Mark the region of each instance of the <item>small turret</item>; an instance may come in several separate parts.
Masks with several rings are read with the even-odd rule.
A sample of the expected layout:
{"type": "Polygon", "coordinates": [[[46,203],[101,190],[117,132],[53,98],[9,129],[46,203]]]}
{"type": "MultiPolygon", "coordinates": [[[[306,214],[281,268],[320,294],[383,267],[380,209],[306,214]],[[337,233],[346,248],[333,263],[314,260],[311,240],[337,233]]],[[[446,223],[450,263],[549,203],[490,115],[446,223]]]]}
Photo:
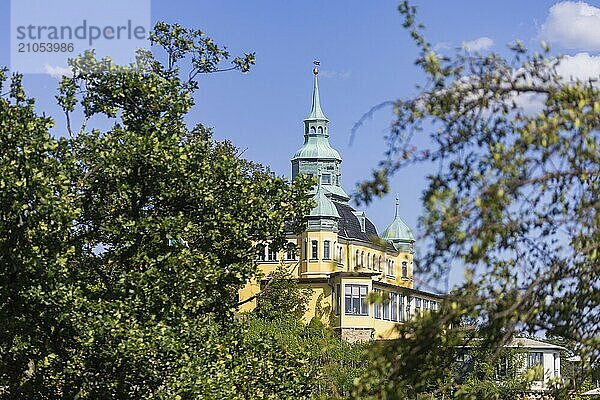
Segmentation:
{"type": "Polygon", "coordinates": [[[397,250],[402,251],[412,251],[415,240],[410,228],[406,224],[399,216],[399,199],[397,195],[396,199],[395,216],[393,221],[385,230],[380,237],[392,243],[397,250]]]}
{"type": "MultiPolygon", "coordinates": [[[[313,70],[314,79],[311,110],[308,116],[304,120],[304,143],[300,149],[294,154],[291,160],[292,166],[292,180],[299,174],[305,174],[311,176],[316,176],[318,169],[322,170],[319,181],[323,184],[323,191],[334,201],[347,203],[350,198],[341,186],[341,164],[342,160],[338,152],[329,144],[329,134],[328,127],[329,121],[321,109],[318,81],[318,70],[315,66],[313,70]]],[[[314,65],[318,65],[317,61],[314,65]]]]}
{"type": "Polygon", "coordinates": [[[337,221],[341,218],[334,203],[326,194],[321,184],[321,176],[319,172],[316,192],[313,198],[316,204],[316,205],[307,216],[308,222],[308,229],[312,228],[336,230],[338,226],[337,221]]]}

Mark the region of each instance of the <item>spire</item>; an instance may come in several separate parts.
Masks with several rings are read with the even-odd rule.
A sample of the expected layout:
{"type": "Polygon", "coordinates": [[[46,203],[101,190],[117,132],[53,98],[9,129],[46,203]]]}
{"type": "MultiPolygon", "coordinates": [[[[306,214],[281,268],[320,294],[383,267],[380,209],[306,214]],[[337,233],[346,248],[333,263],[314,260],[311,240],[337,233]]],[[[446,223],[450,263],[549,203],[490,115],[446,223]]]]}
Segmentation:
{"type": "Polygon", "coordinates": [[[394,242],[414,242],[414,237],[410,229],[406,224],[400,217],[399,212],[399,197],[397,194],[396,198],[395,209],[395,214],[393,222],[387,227],[381,236],[384,239],[394,242]]]}
{"type": "Polygon", "coordinates": [[[292,179],[301,174],[318,175],[319,181],[316,187],[316,193],[322,192],[336,202],[348,203],[349,197],[341,186],[341,172],[340,165],[342,160],[338,152],[329,144],[328,120],[321,109],[318,82],[318,69],[319,61],[314,61],[315,66],[313,70],[314,82],[311,112],[304,121],[304,144],[293,156],[291,160],[292,166],[292,179]],[[317,171],[318,167],[322,169],[317,171]]]}
{"type": "MultiPolygon", "coordinates": [[[[323,120],[328,121],[327,117],[324,114],[321,108],[320,101],[318,82],[318,69],[316,66],[313,70],[314,78],[314,83],[312,101],[312,107],[310,113],[305,120],[323,120]]],[[[315,61],[315,65],[319,65],[319,63],[315,61]]]]}

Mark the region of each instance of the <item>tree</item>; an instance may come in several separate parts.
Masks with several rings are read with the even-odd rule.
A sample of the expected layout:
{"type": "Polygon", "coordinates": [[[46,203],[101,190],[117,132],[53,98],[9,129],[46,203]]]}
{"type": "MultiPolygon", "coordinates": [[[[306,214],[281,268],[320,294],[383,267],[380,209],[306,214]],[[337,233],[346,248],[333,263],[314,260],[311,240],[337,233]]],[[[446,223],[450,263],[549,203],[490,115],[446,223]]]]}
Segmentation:
{"type": "Polygon", "coordinates": [[[0,245],[2,249],[0,336],[0,398],[301,398],[310,395],[310,377],[304,361],[270,338],[248,338],[243,327],[232,317],[238,289],[258,272],[254,260],[254,244],[268,239],[276,246],[282,246],[289,226],[297,228],[310,207],[309,182],[300,180],[290,184],[261,166],[243,159],[231,143],[213,141],[210,130],[199,124],[190,129],[183,119],[192,106],[199,75],[229,69],[247,71],[254,62],[254,54],[235,58],[230,68],[219,67],[230,55],[201,32],[159,23],[151,36],[152,42],[167,51],[164,65],[148,52],[139,52],[132,66],[116,66],[109,59],[97,60],[91,51],[71,61],[73,75],[62,79],[57,99],[65,113],[69,138],[57,140],[48,135],[51,119],[35,115],[33,100],[26,97],[18,74],[12,77],[8,98],[0,98],[2,202],[0,245]],[[109,123],[108,130],[89,126],[98,120],[109,123]],[[79,129],[72,128],[77,119],[83,122],[79,129]],[[180,70],[189,63],[189,71],[180,70]]]}
{"type": "Polygon", "coordinates": [[[257,299],[257,307],[252,311],[256,316],[262,319],[283,319],[292,318],[299,321],[304,315],[308,307],[308,302],[312,296],[313,290],[301,287],[285,268],[280,268],[269,274],[268,286],[262,289],[257,299]]]}
{"type": "MultiPolygon", "coordinates": [[[[49,118],[35,115],[33,100],[26,97],[21,84],[21,76],[15,75],[7,86],[6,69],[0,72],[0,88],[9,87],[6,98],[0,98],[0,233],[0,323],[2,327],[0,345],[0,396],[18,397],[7,388],[18,387],[23,380],[32,386],[53,385],[54,375],[42,376],[35,372],[68,355],[73,339],[74,331],[66,309],[69,295],[77,290],[70,282],[72,272],[69,262],[76,251],[69,242],[69,230],[76,211],[66,166],[57,159],[65,142],[53,139],[47,132],[53,123],[49,118]]],[[[34,398],[32,391],[22,390],[22,396],[34,398]]]]}
{"type": "MultiPolygon", "coordinates": [[[[373,178],[359,186],[359,202],[387,192],[389,177],[403,167],[421,163],[435,163],[440,169],[428,177],[428,185],[423,194],[425,213],[420,220],[426,248],[420,262],[421,272],[429,272],[434,279],[447,276],[448,266],[457,264],[465,268],[466,278],[461,287],[449,296],[441,318],[414,327],[416,350],[404,349],[403,357],[415,360],[426,349],[437,351],[424,342],[429,340],[444,346],[455,342],[455,330],[466,317],[477,323],[479,334],[490,348],[499,349],[515,332],[544,333],[571,339],[594,360],[598,360],[600,345],[600,304],[598,251],[600,243],[600,154],[598,147],[600,120],[600,91],[597,80],[566,80],[556,72],[562,58],[552,56],[548,47],[542,43],[542,53],[531,53],[519,42],[510,46],[512,57],[507,59],[496,53],[483,54],[460,50],[450,56],[440,55],[424,38],[422,25],[416,22],[416,9],[404,1],[400,6],[407,29],[420,50],[416,63],[426,75],[428,81],[414,98],[396,101],[393,105],[396,117],[389,135],[387,157],[373,173],[373,178]],[[417,147],[414,139],[429,131],[429,147],[417,147]],[[535,100],[538,110],[533,112],[522,107],[525,100],[535,100]]],[[[399,355],[389,351],[380,355],[397,374],[394,388],[413,379],[397,369],[411,361],[394,362],[399,355]]],[[[435,364],[423,363],[420,369],[434,368],[435,364]]]]}
{"type": "Polygon", "coordinates": [[[372,343],[348,343],[344,341],[330,328],[325,326],[318,317],[314,317],[307,325],[301,320],[302,315],[294,312],[305,308],[309,299],[288,277],[277,274],[271,285],[259,299],[259,305],[254,311],[244,316],[248,332],[247,338],[270,338],[288,352],[295,355],[299,359],[306,360],[305,369],[309,371],[311,392],[311,398],[322,399],[339,399],[348,398],[353,386],[353,381],[369,368],[367,355],[372,343]],[[288,313],[283,313],[276,307],[272,307],[282,298],[274,294],[283,292],[299,302],[294,305],[286,300],[281,302],[281,307],[292,306],[288,313]],[[267,307],[261,308],[261,302],[267,300],[267,307]],[[270,290],[277,287],[275,291],[270,290]]]}

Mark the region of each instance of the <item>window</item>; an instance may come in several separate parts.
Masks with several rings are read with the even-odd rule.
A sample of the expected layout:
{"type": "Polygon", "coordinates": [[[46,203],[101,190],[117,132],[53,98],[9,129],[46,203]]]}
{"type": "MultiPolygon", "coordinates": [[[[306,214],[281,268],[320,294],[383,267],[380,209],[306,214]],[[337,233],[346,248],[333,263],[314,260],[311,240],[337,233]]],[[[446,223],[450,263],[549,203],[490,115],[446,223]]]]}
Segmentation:
{"type": "Polygon", "coordinates": [[[338,259],[339,262],[342,263],[343,263],[343,248],[340,246],[338,249],[339,254],[338,259]]]}
{"type": "Polygon", "coordinates": [[[368,287],[367,285],[347,284],[345,286],[345,315],[357,315],[368,316],[368,308],[366,300],[368,287]]]}
{"type": "Polygon", "coordinates": [[[340,284],[336,284],[335,289],[336,303],[336,307],[335,311],[336,315],[340,315],[341,311],[341,286],[340,284]]]}
{"type": "Polygon", "coordinates": [[[402,273],[402,278],[407,278],[408,276],[408,265],[407,261],[402,261],[402,268],[401,275],[402,273]]]}
{"type": "Polygon", "coordinates": [[[497,378],[506,378],[508,375],[510,368],[509,357],[504,356],[499,359],[499,360],[497,364],[496,373],[497,378]]]}
{"type": "Polygon", "coordinates": [[[264,245],[258,245],[256,246],[257,256],[257,260],[260,261],[265,261],[266,258],[265,255],[266,246],[264,245]]]}
{"type": "Polygon", "coordinates": [[[527,368],[534,368],[534,367],[543,365],[543,353],[541,352],[529,352],[527,358],[527,368]]]}
{"type": "Polygon", "coordinates": [[[383,306],[381,302],[381,290],[377,289],[374,289],[374,293],[378,296],[376,296],[377,301],[374,305],[374,318],[377,319],[381,319],[382,317],[382,310],[383,306]]]}
{"type": "Polygon", "coordinates": [[[429,300],[425,299],[423,301],[423,308],[424,310],[428,310],[429,308],[429,300]]]}
{"type": "Polygon", "coordinates": [[[386,274],[389,276],[394,276],[394,261],[390,260],[387,260],[387,270],[386,274]]]}
{"type": "Polygon", "coordinates": [[[312,133],[316,133],[316,130],[314,126],[313,126],[311,127],[310,128],[310,132],[312,133]]]}
{"type": "Polygon", "coordinates": [[[361,252],[360,265],[362,268],[364,265],[364,252],[365,251],[361,252]]]}
{"type": "Polygon", "coordinates": [[[303,249],[303,259],[306,260],[307,258],[308,246],[307,241],[305,238],[303,249]]]}
{"type": "Polygon", "coordinates": [[[269,261],[277,261],[277,253],[276,249],[271,246],[268,246],[267,259],[269,261]]]}
{"type": "Polygon", "coordinates": [[[404,321],[404,297],[403,295],[399,295],[399,321],[404,321]]]}
{"type": "Polygon", "coordinates": [[[379,256],[378,265],[378,269],[380,273],[382,270],[382,258],[383,257],[379,256]]]}
{"type": "Polygon", "coordinates": [[[382,292],[384,293],[383,306],[383,319],[386,320],[390,320],[390,303],[389,294],[385,293],[387,292],[382,292]]]}
{"type": "Polygon", "coordinates": [[[411,318],[411,306],[412,298],[411,296],[407,296],[406,299],[407,299],[406,310],[406,320],[410,320],[411,318]]]}
{"type": "Polygon", "coordinates": [[[294,246],[290,244],[287,249],[285,257],[286,257],[286,260],[296,260],[297,258],[296,250],[294,246]]]}
{"type": "Polygon", "coordinates": [[[371,267],[371,263],[370,260],[371,260],[370,256],[370,252],[367,256],[367,267],[370,271],[371,267]]]}
{"type": "Polygon", "coordinates": [[[373,270],[376,270],[376,256],[374,253],[372,260],[372,266],[373,270]]]}
{"type": "Polygon", "coordinates": [[[324,184],[331,184],[331,175],[329,174],[323,174],[321,177],[321,183],[324,184]]]}
{"type": "Polygon", "coordinates": [[[318,241],[314,240],[311,243],[311,259],[315,260],[318,259],[318,241]]]}
{"type": "Polygon", "coordinates": [[[323,127],[319,126],[317,132],[318,130],[318,133],[322,134],[323,132],[323,127]]]}
{"type": "Polygon", "coordinates": [[[355,268],[358,268],[360,265],[360,254],[359,250],[356,250],[355,261],[355,268]]]}
{"type": "Polygon", "coordinates": [[[323,255],[323,259],[329,260],[330,258],[330,241],[326,240],[324,242],[323,255]]]}
{"type": "Polygon", "coordinates": [[[398,321],[398,294],[396,293],[391,293],[390,305],[391,307],[391,320],[394,321],[398,321]]]}
{"type": "Polygon", "coordinates": [[[535,371],[534,380],[543,380],[544,369],[543,364],[543,352],[532,352],[527,354],[527,368],[529,369],[533,368],[535,371]]]}
{"type": "Polygon", "coordinates": [[[415,314],[418,315],[420,314],[421,308],[421,298],[415,298],[415,314]]]}

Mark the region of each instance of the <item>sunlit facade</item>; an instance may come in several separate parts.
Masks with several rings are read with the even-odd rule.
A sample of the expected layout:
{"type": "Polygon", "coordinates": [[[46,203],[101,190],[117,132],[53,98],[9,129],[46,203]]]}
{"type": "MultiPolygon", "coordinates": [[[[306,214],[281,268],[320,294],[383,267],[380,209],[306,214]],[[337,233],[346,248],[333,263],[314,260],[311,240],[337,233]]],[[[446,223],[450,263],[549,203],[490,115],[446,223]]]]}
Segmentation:
{"type": "MultiPolygon", "coordinates": [[[[393,338],[395,324],[438,308],[441,296],[414,289],[413,262],[415,240],[411,231],[399,216],[397,199],[394,220],[380,236],[375,226],[362,211],[355,210],[349,203],[349,197],[342,187],[341,156],[329,143],[328,120],[321,109],[318,82],[318,70],[315,69],[311,112],[304,121],[304,143],[292,158],[292,179],[303,173],[316,178],[318,183],[313,190],[316,206],[307,217],[307,228],[300,236],[288,236],[288,242],[295,245],[296,251],[281,250],[273,251],[268,244],[258,244],[258,266],[266,276],[277,268],[285,267],[301,285],[312,289],[313,293],[308,309],[304,317],[307,322],[316,317],[339,332],[343,339],[350,341],[393,338]],[[378,297],[387,300],[373,303],[368,300],[372,297],[378,297]],[[372,292],[381,296],[368,296],[372,292]]],[[[254,281],[249,283],[239,292],[240,300],[248,299],[259,292],[264,282],[254,281]]],[[[249,311],[257,305],[256,300],[243,304],[240,311],[249,311]]]]}

